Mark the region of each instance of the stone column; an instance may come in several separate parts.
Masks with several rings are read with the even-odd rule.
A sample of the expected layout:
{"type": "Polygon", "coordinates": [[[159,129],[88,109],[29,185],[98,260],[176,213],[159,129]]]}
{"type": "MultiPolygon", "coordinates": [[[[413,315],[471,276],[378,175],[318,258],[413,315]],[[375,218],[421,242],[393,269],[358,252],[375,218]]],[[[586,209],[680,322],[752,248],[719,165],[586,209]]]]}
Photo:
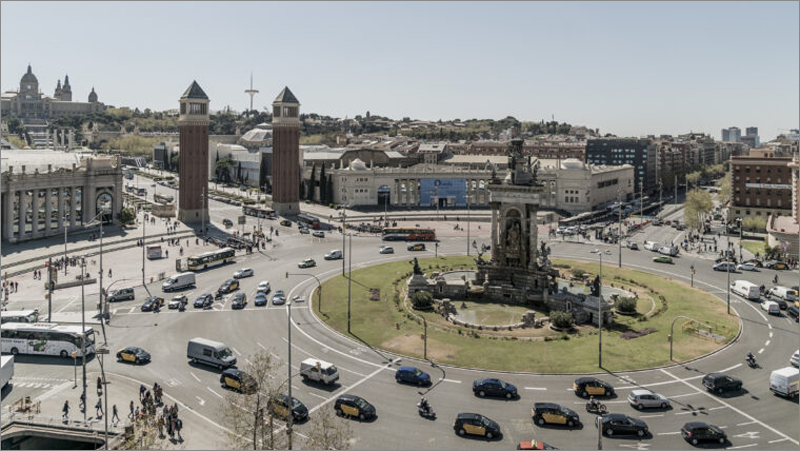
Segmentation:
{"type": "Polygon", "coordinates": [[[490,204],[492,215],[492,220],[491,239],[492,245],[491,249],[492,255],[492,260],[495,261],[498,259],[498,241],[497,230],[499,225],[498,222],[498,203],[493,202],[490,204]]]}
{"type": "Polygon", "coordinates": [[[26,207],[26,191],[18,191],[19,199],[17,207],[18,223],[17,241],[22,241],[25,236],[26,207]]]}
{"type": "Polygon", "coordinates": [[[70,223],[69,228],[75,228],[76,224],[77,203],[76,188],[73,184],[70,188],[71,197],[70,195],[70,223]]]}
{"type": "Polygon", "coordinates": [[[84,185],[82,195],[83,223],[86,224],[92,220],[95,216],[97,214],[96,209],[95,199],[96,195],[96,187],[89,185],[90,186],[84,185]]]}
{"type": "Polygon", "coordinates": [[[39,234],[38,228],[39,224],[39,189],[33,189],[32,192],[32,200],[31,204],[32,216],[32,236],[36,238],[39,234]]]}
{"type": "Polygon", "coordinates": [[[45,224],[44,222],[45,230],[45,235],[48,235],[51,229],[52,205],[52,189],[47,187],[45,194],[45,206],[44,210],[45,214],[45,224]]]}
{"type": "Polygon", "coordinates": [[[3,212],[4,216],[3,225],[3,239],[9,240],[14,237],[13,226],[14,222],[13,217],[14,213],[13,208],[16,191],[10,189],[5,195],[3,202],[3,212]]]}
{"type": "Polygon", "coordinates": [[[405,196],[405,205],[407,206],[411,205],[410,199],[411,199],[410,179],[404,179],[405,189],[406,187],[405,196]]]}
{"type": "Polygon", "coordinates": [[[64,198],[64,192],[65,188],[61,187],[58,188],[57,203],[57,209],[58,213],[57,226],[58,230],[63,230],[64,224],[64,215],[65,211],[64,198]]]}

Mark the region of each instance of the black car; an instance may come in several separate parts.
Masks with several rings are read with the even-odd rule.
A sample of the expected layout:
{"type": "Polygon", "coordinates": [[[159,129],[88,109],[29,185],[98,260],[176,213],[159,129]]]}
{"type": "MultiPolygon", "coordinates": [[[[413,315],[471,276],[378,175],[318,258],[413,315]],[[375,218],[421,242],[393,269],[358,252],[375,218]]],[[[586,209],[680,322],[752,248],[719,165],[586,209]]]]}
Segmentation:
{"type": "Polygon", "coordinates": [[[496,437],[500,437],[502,434],[498,423],[482,415],[473,413],[459,413],[456,418],[453,427],[456,433],[461,436],[470,435],[476,435],[485,437],[488,439],[492,439],[496,437]]]}
{"type": "Polygon", "coordinates": [[[203,309],[211,307],[213,305],[214,299],[211,294],[203,294],[196,299],[193,304],[195,308],[203,308],[203,309]]]}
{"type": "Polygon", "coordinates": [[[717,442],[721,444],[725,443],[727,439],[725,432],[721,429],[719,427],[702,422],[687,422],[681,429],[681,433],[685,440],[689,442],[693,445],[697,445],[701,442],[717,442]]]}
{"type": "Polygon", "coordinates": [[[786,308],[786,315],[791,318],[795,319],[797,323],[800,319],[800,308],[794,305],[792,305],[786,308]]]}
{"type": "Polygon", "coordinates": [[[237,293],[234,297],[232,301],[232,309],[242,309],[246,307],[247,303],[247,297],[245,293],[237,293]]]}
{"type": "Polygon", "coordinates": [[[221,373],[220,382],[223,388],[229,388],[244,393],[255,393],[257,390],[257,383],[254,378],[241,370],[234,368],[228,368],[221,373]]]}
{"type": "Polygon", "coordinates": [[[718,394],[728,390],[737,391],[741,390],[743,384],[741,379],[722,373],[710,373],[703,378],[703,386],[707,388],[708,391],[715,392],[718,394]]]}
{"type": "Polygon", "coordinates": [[[472,388],[475,395],[482,397],[488,396],[503,397],[509,399],[517,397],[518,393],[516,386],[507,383],[501,380],[492,378],[474,380],[472,388]]]}
{"type": "Polygon", "coordinates": [[[141,348],[135,347],[128,347],[118,351],[116,355],[119,362],[130,362],[135,364],[139,364],[146,363],[151,361],[151,356],[148,352],[141,348]]]}
{"type": "Polygon", "coordinates": [[[597,427],[601,427],[604,434],[610,436],[617,434],[634,434],[640,437],[645,437],[648,433],[648,427],[646,423],[639,419],[628,416],[624,414],[612,413],[604,416],[597,416],[595,422],[597,427]]]}
{"type": "Polygon", "coordinates": [[[612,385],[594,377],[582,377],[575,380],[573,387],[576,394],[585,398],[592,396],[614,396],[614,389],[612,385]]]}
{"type": "Polygon", "coordinates": [[[770,301],[777,303],[780,309],[783,310],[787,310],[788,306],[788,303],[783,299],[774,296],[769,298],[770,301]]]}
{"type": "Polygon", "coordinates": [[[531,413],[533,421],[540,426],[547,424],[552,424],[565,425],[569,427],[574,427],[580,423],[579,415],[572,410],[555,403],[542,402],[540,403],[534,403],[531,413]]]}
{"type": "Polygon", "coordinates": [[[164,303],[164,299],[160,297],[156,296],[148,297],[141,307],[141,311],[151,311],[157,308],[163,307],[164,303]]]}
{"type": "Polygon", "coordinates": [[[376,410],[374,406],[362,398],[354,395],[346,394],[339,396],[335,402],[334,407],[336,414],[341,416],[345,415],[351,417],[357,418],[362,421],[376,417],[376,410]]]}
{"type": "Polygon", "coordinates": [[[232,292],[239,288],[239,281],[234,279],[230,279],[223,282],[223,283],[218,290],[218,292],[224,294],[232,292]]]}
{"type": "MultiPolygon", "coordinates": [[[[280,394],[268,400],[268,409],[275,415],[285,420],[288,419],[289,408],[288,405],[288,395],[280,394]]],[[[291,410],[294,422],[299,422],[305,420],[308,416],[308,408],[296,398],[292,397],[292,406],[291,410]]]]}
{"type": "Polygon", "coordinates": [[[422,386],[426,386],[431,384],[431,379],[429,374],[415,367],[407,366],[403,366],[399,368],[395,374],[396,380],[398,383],[402,382],[422,386]]]}

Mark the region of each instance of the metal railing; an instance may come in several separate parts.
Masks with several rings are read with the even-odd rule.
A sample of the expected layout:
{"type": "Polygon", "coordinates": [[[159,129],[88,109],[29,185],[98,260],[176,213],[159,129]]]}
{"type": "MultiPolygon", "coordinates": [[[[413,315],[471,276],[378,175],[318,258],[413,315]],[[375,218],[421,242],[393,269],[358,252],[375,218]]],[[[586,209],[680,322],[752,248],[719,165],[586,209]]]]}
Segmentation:
{"type": "MultiPolygon", "coordinates": [[[[4,412],[2,415],[2,422],[4,428],[13,426],[14,424],[19,425],[44,427],[68,431],[84,432],[89,431],[97,434],[98,439],[102,441],[102,435],[104,432],[104,425],[100,420],[90,421],[85,421],[78,419],[72,419],[66,420],[60,417],[20,412],[4,412]]],[[[118,424],[109,426],[109,433],[118,434],[124,433],[126,428],[130,426],[130,422],[126,421],[118,424]]]]}

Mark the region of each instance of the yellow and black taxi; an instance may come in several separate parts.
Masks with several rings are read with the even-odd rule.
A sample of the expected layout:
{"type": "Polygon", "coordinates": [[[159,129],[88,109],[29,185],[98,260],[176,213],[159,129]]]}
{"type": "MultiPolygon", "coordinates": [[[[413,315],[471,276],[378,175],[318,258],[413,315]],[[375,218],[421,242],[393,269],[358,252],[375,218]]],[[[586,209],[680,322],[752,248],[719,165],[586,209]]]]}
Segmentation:
{"type": "Polygon", "coordinates": [[[141,311],[152,311],[156,309],[159,309],[164,306],[164,299],[160,297],[156,296],[151,296],[145,300],[141,307],[141,311]]]}
{"type": "Polygon", "coordinates": [[[766,264],[766,268],[768,269],[779,270],[788,270],[789,268],[787,264],[783,262],[775,261],[771,261],[766,264]]]}
{"type": "Polygon", "coordinates": [[[587,398],[590,396],[614,396],[614,388],[608,383],[593,377],[582,377],[575,380],[573,387],[576,394],[583,397],[587,398]]]}
{"type": "Polygon", "coordinates": [[[280,223],[281,226],[290,227],[292,226],[292,222],[290,220],[284,219],[285,220],[281,220],[280,223]]]}
{"type": "Polygon", "coordinates": [[[247,303],[247,297],[245,293],[237,293],[234,297],[231,305],[233,310],[234,309],[243,309],[246,307],[247,303]]]}
{"type": "Polygon", "coordinates": [[[544,442],[536,440],[532,440],[528,441],[520,441],[516,449],[521,450],[556,450],[558,449],[544,442]]]}
{"type": "Polygon", "coordinates": [[[426,249],[425,244],[423,243],[416,243],[408,246],[407,249],[409,251],[425,251],[426,249]]]}
{"type": "Polygon", "coordinates": [[[257,389],[257,384],[254,378],[241,370],[234,368],[228,368],[221,373],[220,382],[223,388],[232,389],[244,393],[254,393],[257,389]]]}
{"type": "Polygon", "coordinates": [[[334,409],[337,415],[357,418],[362,421],[375,418],[377,414],[376,408],[371,404],[362,398],[358,396],[347,394],[339,396],[336,400],[334,405],[334,409]]]}
{"type": "Polygon", "coordinates": [[[119,362],[129,362],[135,364],[139,364],[146,363],[151,361],[151,356],[148,352],[141,348],[135,347],[128,347],[118,351],[116,355],[119,362]]]}
{"type": "MultiPolygon", "coordinates": [[[[268,400],[268,410],[274,415],[285,420],[288,420],[289,408],[288,395],[280,394],[268,400]]],[[[308,408],[296,398],[292,397],[292,403],[291,411],[294,422],[300,422],[308,418],[308,408]]]]}
{"type": "Polygon", "coordinates": [[[456,433],[461,436],[472,435],[482,436],[488,439],[493,439],[502,435],[499,424],[492,420],[482,415],[474,413],[459,413],[456,418],[453,427],[456,433]]]}
{"type": "Polygon", "coordinates": [[[223,282],[223,283],[218,290],[218,292],[223,294],[232,292],[239,289],[239,281],[235,279],[230,279],[223,282]]]}
{"type": "Polygon", "coordinates": [[[531,413],[533,421],[540,426],[547,424],[565,425],[569,427],[574,427],[580,423],[579,415],[574,411],[558,404],[541,402],[543,403],[534,403],[531,413]]]}

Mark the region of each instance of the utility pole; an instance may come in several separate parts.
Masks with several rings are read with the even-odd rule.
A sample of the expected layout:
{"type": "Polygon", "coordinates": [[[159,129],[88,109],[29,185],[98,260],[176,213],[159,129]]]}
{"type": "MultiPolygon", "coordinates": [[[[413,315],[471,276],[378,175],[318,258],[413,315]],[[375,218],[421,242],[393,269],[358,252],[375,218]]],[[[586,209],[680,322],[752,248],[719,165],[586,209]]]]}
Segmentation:
{"type": "Polygon", "coordinates": [[[643,222],[643,186],[644,180],[642,177],[640,185],[640,228],[643,222]]]}
{"type": "Polygon", "coordinates": [[[349,272],[348,273],[348,308],[347,319],[348,333],[351,333],[351,292],[352,270],[352,257],[351,253],[352,249],[352,235],[350,235],[350,247],[348,251],[349,272]]]}
{"type": "Polygon", "coordinates": [[[730,298],[731,294],[730,281],[730,263],[727,258],[730,250],[730,232],[728,229],[728,223],[726,220],[725,225],[727,245],[726,248],[725,257],[727,273],[727,313],[730,314],[730,298]]]}
{"type": "Polygon", "coordinates": [[[291,313],[291,300],[286,301],[287,309],[288,340],[288,363],[287,367],[288,371],[288,401],[289,409],[287,430],[288,440],[288,449],[292,451],[292,434],[293,420],[292,407],[293,402],[292,397],[292,385],[291,381],[292,377],[292,336],[291,332],[292,328],[291,313]]]}
{"type": "MultiPolygon", "coordinates": [[[[346,203],[342,207],[342,255],[343,253],[342,261],[342,275],[345,276],[345,251],[346,245],[345,241],[346,229],[346,203]]],[[[349,252],[347,256],[349,258],[349,252]]]]}
{"type": "Polygon", "coordinates": [[[142,236],[142,283],[144,288],[146,285],[145,274],[145,270],[146,238],[146,227],[147,221],[145,218],[145,214],[143,211],[142,225],[143,223],[142,236]]]}
{"type": "Polygon", "coordinates": [[[51,322],[52,304],[53,286],[54,284],[52,279],[53,271],[52,258],[49,258],[47,267],[48,273],[48,282],[47,287],[48,295],[47,293],[48,305],[48,323],[51,322]]]}
{"type": "Polygon", "coordinates": [[[467,250],[467,256],[471,255],[470,254],[470,202],[469,195],[468,193],[467,200],[467,246],[466,244],[467,250]]]}
{"type": "Polygon", "coordinates": [[[68,227],[66,209],[66,200],[63,207],[64,209],[63,221],[64,231],[64,274],[67,275],[67,269],[69,265],[67,255],[67,237],[68,227]]]}
{"type": "MultiPolygon", "coordinates": [[[[202,223],[201,228],[202,236],[205,242],[205,217],[206,203],[206,199],[205,188],[202,188],[201,198],[202,208],[202,218],[201,216],[202,223]]],[[[252,103],[252,99],[251,97],[251,101],[252,103]]]]}
{"type": "Polygon", "coordinates": [[[619,260],[618,267],[620,268],[622,267],[621,263],[622,259],[622,210],[621,195],[621,191],[618,187],[618,195],[619,213],[618,218],[619,224],[618,222],[619,227],[618,238],[618,250],[619,260]]]}
{"type": "Polygon", "coordinates": [[[84,288],[86,276],[85,271],[85,264],[86,266],[85,258],[81,258],[81,337],[82,365],[83,386],[82,390],[84,402],[83,414],[85,423],[86,419],[86,409],[87,411],[86,390],[87,386],[86,379],[86,358],[85,335],[86,326],[85,325],[85,290],[84,288]]]}

